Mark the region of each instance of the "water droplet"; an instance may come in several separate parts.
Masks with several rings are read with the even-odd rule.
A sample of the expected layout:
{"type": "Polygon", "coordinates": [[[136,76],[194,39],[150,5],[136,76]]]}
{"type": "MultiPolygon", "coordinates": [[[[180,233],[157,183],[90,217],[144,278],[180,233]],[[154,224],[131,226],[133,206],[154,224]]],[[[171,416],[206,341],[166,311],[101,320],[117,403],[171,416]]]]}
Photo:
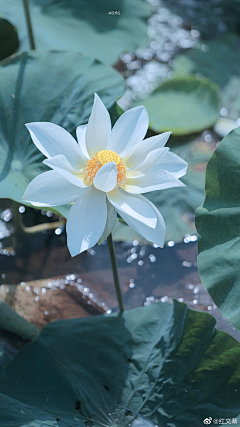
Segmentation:
{"type": "Polygon", "coordinates": [[[207,52],[211,49],[210,48],[208,45],[204,44],[202,44],[201,49],[203,52],[207,52]]]}
{"type": "Polygon", "coordinates": [[[96,255],[96,251],[93,249],[89,249],[88,252],[91,256],[95,256],[96,255]]]}
{"type": "Polygon", "coordinates": [[[169,297],[168,299],[168,296],[163,296],[165,297],[160,298],[160,301],[164,303],[168,301],[169,297]]]}
{"type": "Polygon", "coordinates": [[[192,29],[191,32],[191,36],[195,38],[198,38],[200,36],[200,32],[198,30],[194,29],[192,29]]]}
{"type": "Polygon", "coordinates": [[[10,209],[7,209],[3,211],[1,215],[1,217],[5,222],[9,222],[12,218],[12,213],[10,209]]]}
{"type": "Polygon", "coordinates": [[[228,111],[225,107],[222,107],[220,110],[220,115],[224,117],[228,115],[229,112],[228,111]]]}
{"type": "Polygon", "coordinates": [[[169,71],[168,74],[168,78],[171,79],[175,79],[177,75],[174,71],[169,71]]]}
{"type": "Polygon", "coordinates": [[[124,53],[120,55],[120,59],[125,63],[127,64],[127,63],[131,62],[134,57],[134,55],[126,53],[124,53]]]}
{"type": "Polygon", "coordinates": [[[188,39],[183,39],[179,40],[179,44],[178,42],[180,48],[186,49],[190,48],[194,46],[194,42],[192,40],[188,39]]]}
{"type": "Polygon", "coordinates": [[[73,274],[69,274],[71,275],[66,275],[66,280],[70,280],[69,281],[77,279],[75,278],[77,277],[73,274]]]}
{"type": "Polygon", "coordinates": [[[170,247],[171,247],[175,246],[175,242],[174,241],[170,241],[166,244],[170,247]]]}
{"type": "Polygon", "coordinates": [[[20,206],[19,208],[19,212],[22,213],[24,213],[26,209],[25,210],[25,206],[20,206]]]}
{"type": "Polygon", "coordinates": [[[56,235],[60,235],[62,233],[62,229],[61,228],[57,228],[56,230],[55,228],[55,233],[56,235]]]}
{"type": "Polygon", "coordinates": [[[153,57],[153,53],[150,51],[145,51],[142,56],[144,60],[151,60],[153,57]]]}
{"type": "Polygon", "coordinates": [[[188,289],[193,290],[195,286],[192,284],[187,284],[186,287],[188,289]]]}
{"type": "Polygon", "coordinates": [[[138,263],[139,266],[143,266],[144,265],[144,261],[143,260],[139,260],[138,263]]]}
{"type": "Polygon", "coordinates": [[[149,257],[150,262],[153,263],[155,262],[157,258],[156,257],[154,254],[150,254],[149,257]]]}
{"type": "Polygon", "coordinates": [[[187,261],[183,261],[182,264],[183,267],[187,267],[188,268],[192,267],[192,263],[187,261]]]}
{"type": "Polygon", "coordinates": [[[194,303],[196,305],[198,302],[198,300],[194,299],[193,301],[193,305],[194,303]]]}
{"type": "Polygon", "coordinates": [[[110,310],[109,308],[106,312],[106,314],[111,314],[112,312],[111,308],[110,310]]]}

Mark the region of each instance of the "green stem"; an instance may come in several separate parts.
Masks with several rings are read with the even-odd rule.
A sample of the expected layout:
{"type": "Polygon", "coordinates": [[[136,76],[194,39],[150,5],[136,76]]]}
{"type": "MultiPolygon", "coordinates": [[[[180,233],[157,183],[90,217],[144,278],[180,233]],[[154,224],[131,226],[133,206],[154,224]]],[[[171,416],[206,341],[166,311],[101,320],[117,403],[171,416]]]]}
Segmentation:
{"type": "Polygon", "coordinates": [[[122,312],[124,311],[124,307],[122,297],[121,289],[120,287],[118,274],[117,265],[114,248],[112,236],[111,232],[107,239],[110,256],[113,274],[114,282],[117,296],[119,307],[120,312],[122,312]]]}
{"type": "Polygon", "coordinates": [[[32,27],[30,15],[28,0],[23,0],[25,16],[27,24],[28,32],[28,34],[30,46],[31,49],[35,50],[35,45],[34,40],[32,27]]]}

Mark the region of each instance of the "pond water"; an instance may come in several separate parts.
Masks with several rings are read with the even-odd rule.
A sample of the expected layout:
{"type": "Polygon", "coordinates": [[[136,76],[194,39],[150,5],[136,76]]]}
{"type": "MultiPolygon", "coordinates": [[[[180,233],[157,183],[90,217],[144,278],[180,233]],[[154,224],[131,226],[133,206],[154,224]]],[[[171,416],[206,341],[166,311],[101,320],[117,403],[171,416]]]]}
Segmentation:
{"type": "MultiPolygon", "coordinates": [[[[1,213],[1,237],[0,276],[1,280],[0,297],[9,304],[20,314],[40,328],[51,321],[63,318],[74,318],[104,313],[110,314],[118,309],[109,256],[107,242],[75,257],[71,257],[66,246],[66,238],[65,231],[61,229],[61,233],[52,230],[31,235],[17,235],[14,231],[14,225],[9,201],[6,201],[1,213]]],[[[187,235],[182,243],[177,244],[173,241],[169,241],[163,249],[152,245],[142,245],[136,240],[129,242],[114,242],[125,309],[129,309],[158,302],[171,303],[173,299],[186,303],[190,309],[208,312],[216,318],[218,328],[226,331],[240,341],[240,334],[221,314],[201,282],[197,267],[197,235],[187,235]]],[[[54,216],[48,217],[44,211],[42,216],[39,212],[28,209],[23,212],[27,223],[35,215],[44,221],[54,221],[54,216]]],[[[8,336],[4,332],[4,339],[8,336]]]]}

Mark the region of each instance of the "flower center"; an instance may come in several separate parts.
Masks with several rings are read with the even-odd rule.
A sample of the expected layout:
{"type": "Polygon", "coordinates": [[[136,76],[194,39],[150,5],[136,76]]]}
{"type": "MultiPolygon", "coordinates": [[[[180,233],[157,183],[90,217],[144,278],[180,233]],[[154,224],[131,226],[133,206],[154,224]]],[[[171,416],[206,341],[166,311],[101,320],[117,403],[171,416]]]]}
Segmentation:
{"type": "Polygon", "coordinates": [[[107,163],[114,161],[116,164],[117,166],[121,161],[121,159],[119,155],[113,151],[109,150],[103,150],[96,154],[97,158],[102,166],[106,164],[107,163]]]}
{"type": "Polygon", "coordinates": [[[123,186],[125,182],[127,169],[124,163],[121,159],[119,155],[113,151],[109,150],[102,150],[94,155],[91,159],[87,161],[85,168],[85,181],[87,186],[93,184],[93,181],[96,174],[101,167],[106,164],[113,161],[115,162],[118,171],[117,180],[117,186],[123,186]]]}

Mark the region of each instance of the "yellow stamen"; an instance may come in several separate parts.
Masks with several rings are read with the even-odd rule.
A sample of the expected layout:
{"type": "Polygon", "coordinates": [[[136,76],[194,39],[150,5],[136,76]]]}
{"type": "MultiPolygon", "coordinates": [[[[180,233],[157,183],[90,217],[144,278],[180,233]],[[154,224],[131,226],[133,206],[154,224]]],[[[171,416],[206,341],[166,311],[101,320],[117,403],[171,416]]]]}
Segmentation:
{"type": "Polygon", "coordinates": [[[119,155],[113,151],[109,150],[103,150],[96,154],[97,158],[101,164],[102,165],[103,165],[110,162],[114,161],[116,164],[117,166],[121,161],[121,159],[119,155]]]}
{"type": "Polygon", "coordinates": [[[85,168],[85,182],[87,186],[93,184],[94,177],[100,168],[107,163],[114,161],[116,165],[118,171],[117,180],[117,185],[122,186],[124,185],[126,179],[126,175],[127,169],[124,163],[121,159],[119,155],[113,151],[109,150],[102,150],[94,155],[91,159],[87,161],[85,168]]]}

